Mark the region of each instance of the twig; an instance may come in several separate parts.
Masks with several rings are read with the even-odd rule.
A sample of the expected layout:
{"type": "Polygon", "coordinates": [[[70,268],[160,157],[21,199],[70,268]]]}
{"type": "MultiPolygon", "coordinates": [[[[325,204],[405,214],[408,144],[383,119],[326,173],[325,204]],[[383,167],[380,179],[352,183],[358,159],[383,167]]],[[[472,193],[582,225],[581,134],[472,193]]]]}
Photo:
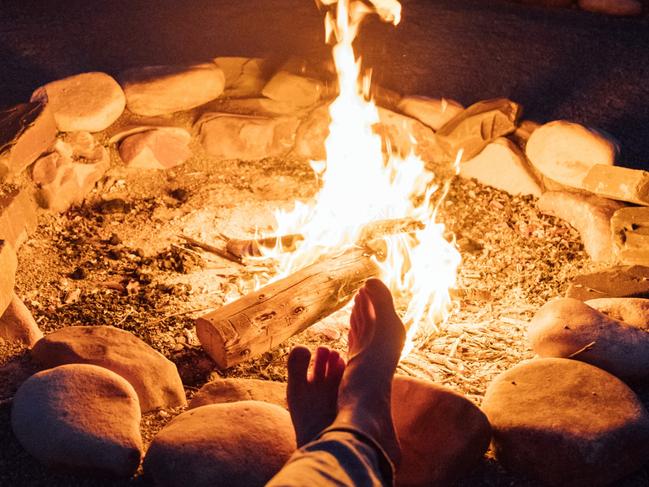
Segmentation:
{"type": "Polygon", "coordinates": [[[244,265],[241,259],[225,250],[219,248],[200,241],[186,235],[180,233],[179,237],[191,244],[216,255],[227,260],[231,261],[240,265],[244,265]]]}
{"type": "Polygon", "coordinates": [[[592,349],[596,343],[597,342],[593,341],[588,344],[575,352],[569,355],[568,358],[573,358],[579,355],[592,349]]]}

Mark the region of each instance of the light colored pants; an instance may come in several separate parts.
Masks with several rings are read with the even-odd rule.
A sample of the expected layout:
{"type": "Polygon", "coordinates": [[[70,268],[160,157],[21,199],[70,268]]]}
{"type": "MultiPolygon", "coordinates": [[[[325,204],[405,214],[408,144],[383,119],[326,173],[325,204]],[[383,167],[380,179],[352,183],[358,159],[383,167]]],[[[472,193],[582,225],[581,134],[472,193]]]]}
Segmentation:
{"type": "Polygon", "coordinates": [[[313,441],[305,445],[294,453],[283,468],[265,486],[270,487],[329,487],[333,486],[348,487],[380,487],[393,485],[394,469],[390,459],[376,441],[359,431],[352,428],[332,426],[326,429],[313,441]]]}

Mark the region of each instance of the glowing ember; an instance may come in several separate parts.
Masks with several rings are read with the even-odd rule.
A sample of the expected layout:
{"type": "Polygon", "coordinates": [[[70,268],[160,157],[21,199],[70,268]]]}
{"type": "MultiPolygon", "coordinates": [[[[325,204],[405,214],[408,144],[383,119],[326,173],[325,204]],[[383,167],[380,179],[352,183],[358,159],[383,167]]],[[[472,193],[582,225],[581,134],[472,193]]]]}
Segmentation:
{"type": "Polygon", "coordinates": [[[355,56],[352,44],[362,20],[368,13],[376,12],[384,20],[396,24],[400,21],[401,5],[394,0],[372,0],[374,11],[360,1],[320,0],[328,9],[325,22],[328,42],[334,43],[333,54],[339,85],[339,94],[330,107],[331,123],[329,136],[325,142],[327,161],[312,161],[312,167],[323,184],[312,204],[298,203],[291,212],[277,212],[276,234],[302,234],[305,238],[293,253],[273,252],[272,256],[279,262],[279,279],[316,261],[324,255],[346,250],[357,242],[364,225],[378,220],[412,218],[426,225],[414,234],[406,234],[384,237],[388,251],[386,260],[380,262],[381,277],[389,286],[397,298],[402,297],[409,303],[403,319],[409,329],[404,356],[412,349],[415,336],[420,330],[428,334],[445,319],[450,307],[449,289],[455,285],[460,256],[454,246],[443,238],[444,226],[435,222],[436,209],[432,203],[433,194],[439,189],[433,182],[434,175],[425,169],[423,161],[412,153],[404,159],[392,154],[383,154],[381,137],[374,132],[373,126],[379,122],[379,113],[374,103],[369,100],[369,75],[361,76],[360,60],[355,56]]]}

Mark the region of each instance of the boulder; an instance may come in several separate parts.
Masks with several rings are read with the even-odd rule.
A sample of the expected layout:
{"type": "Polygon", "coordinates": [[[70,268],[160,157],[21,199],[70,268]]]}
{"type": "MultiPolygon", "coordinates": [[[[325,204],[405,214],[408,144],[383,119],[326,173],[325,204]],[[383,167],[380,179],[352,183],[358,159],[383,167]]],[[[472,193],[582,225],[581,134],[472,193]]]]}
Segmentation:
{"type": "Polygon", "coordinates": [[[602,370],[582,362],[565,359],[549,358],[525,361],[498,376],[488,387],[482,405],[493,428],[493,445],[497,459],[507,468],[527,477],[533,477],[547,484],[576,487],[595,487],[610,485],[644,465],[649,451],[649,416],[635,393],[620,380],[602,370]]]}
{"type": "Polygon", "coordinates": [[[592,12],[616,16],[637,16],[642,14],[643,6],[641,2],[637,0],[578,0],[578,4],[581,9],[592,12]]]}
{"type": "Polygon", "coordinates": [[[545,304],[536,314],[528,326],[528,338],[532,348],[540,357],[572,358],[589,363],[607,371],[624,380],[639,380],[649,376],[649,334],[647,328],[614,319],[576,299],[568,298],[557,298],[545,304]]]}
{"type": "Polygon", "coordinates": [[[470,472],[472,468],[478,465],[489,445],[491,438],[491,428],[486,417],[479,408],[463,396],[449,389],[427,381],[401,376],[395,376],[392,388],[392,405],[394,424],[402,451],[402,459],[396,473],[396,484],[403,487],[408,486],[454,485],[461,476],[470,472]]]}
{"type": "Polygon", "coordinates": [[[649,299],[643,298],[599,298],[589,300],[584,303],[589,306],[613,319],[621,321],[632,326],[649,330],[649,299]]]}
{"type": "Polygon", "coordinates": [[[40,462],[49,467],[60,467],[77,471],[89,471],[122,477],[131,476],[139,465],[143,447],[139,427],[141,415],[136,394],[131,385],[120,376],[106,369],[90,365],[73,364],[55,368],[37,373],[22,384],[15,396],[11,413],[11,423],[14,434],[23,447],[40,462]]]}
{"type": "Polygon", "coordinates": [[[296,155],[312,160],[322,161],[326,160],[325,142],[329,134],[329,126],[331,122],[331,117],[329,113],[329,104],[323,104],[311,112],[300,124],[297,129],[294,151],[296,155]]]}
{"type": "Polygon", "coordinates": [[[530,120],[522,120],[517,127],[514,132],[509,135],[509,136],[520,148],[524,150],[529,139],[532,133],[542,125],[538,123],[530,120]]]}
{"type": "Polygon", "coordinates": [[[80,363],[91,364],[107,368],[120,375],[132,384],[137,393],[142,411],[147,412],[160,408],[170,408],[186,405],[186,400],[183,386],[175,365],[144,342],[129,332],[110,326],[74,326],[60,329],[47,335],[36,343],[32,350],[32,354],[37,363],[46,368],[56,367],[63,364],[80,363]]]}
{"type": "Polygon", "coordinates": [[[257,401],[245,401],[233,403],[209,405],[190,410],[178,416],[156,435],[148,451],[144,463],[144,473],[152,478],[158,487],[185,485],[196,487],[210,487],[220,485],[231,487],[262,487],[277,473],[295,450],[296,443],[289,413],[279,406],[257,401]]]}
{"type": "Polygon", "coordinates": [[[33,189],[29,184],[22,187],[15,187],[11,188],[6,191],[0,191],[0,240],[4,240],[10,244],[15,249],[19,249],[22,244],[26,241],[28,237],[37,227],[38,211],[38,206],[35,199],[33,189]]]}
{"type": "Polygon", "coordinates": [[[68,132],[80,131],[97,132],[102,131],[114,123],[121,115],[125,106],[125,95],[118,83],[108,74],[100,72],[90,72],[72,76],[49,83],[37,89],[33,94],[31,100],[46,103],[51,109],[59,131],[68,132]]]}
{"type": "Polygon", "coordinates": [[[326,91],[324,83],[316,79],[298,75],[284,70],[279,70],[268,82],[263,88],[262,93],[265,97],[278,101],[289,103],[298,107],[305,107],[312,106],[319,102],[324,95],[326,91]]]}
{"type": "Polygon", "coordinates": [[[224,159],[233,159],[254,160],[283,155],[292,148],[299,119],[295,117],[279,117],[238,115],[223,113],[211,113],[203,116],[197,124],[199,128],[199,140],[208,154],[224,159]]]}
{"type": "Polygon", "coordinates": [[[15,251],[11,245],[4,240],[0,240],[0,268],[3,272],[0,272],[0,314],[4,313],[11,303],[14,297],[14,291],[15,275],[17,267],[17,259],[15,251]]]}
{"type": "Polygon", "coordinates": [[[57,133],[57,127],[51,109],[43,103],[35,102],[26,103],[0,110],[0,182],[9,177],[18,175],[52,145],[57,133]]]}
{"type": "Polygon", "coordinates": [[[579,299],[583,301],[597,298],[614,297],[626,297],[649,298],[649,267],[636,265],[632,266],[618,266],[605,270],[578,276],[571,281],[565,295],[567,297],[579,299]]]}
{"type": "Polygon", "coordinates": [[[420,96],[405,96],[398,103],[398,109],[405,114],[418,120],[434,130],[438,130],[454,117],[464,110],[464,107],[459,103],[451,99],[439,98],[431,98],[420,96]]]}
{"type": "Polygon", "coordinates": [[[594,195],[561,191],[551,191],[543,194],[539,199],[537,205],[541,212],[554,216],[566,221],[579,232],[586,251],[593,261],[610,261],[613,257],[613,250],[610,221],[614,213],[625,205],[621,203],[598,197],[594,195]]]}
{"type": "Polygon", "coordinates": [[[124,72],[120,79],[126,98],[127,108],[135,114],[147,116],[157,116],[191,109],[213,100],[222,94],[225,84],[225,76],[222,70],[213,63],[205,63],[188,66],[150,66],[131,69],[124,72]]]}
{"type": "Polygon", "coordinates": [[[649,171],[644,171],[621,167],[597,164],[590,168],[582,183],[582,188],[603,197],[649,206],[649,171]]]}
{"type": "Polygon", "coordinates": [[[613,165],[615,160],[617,149],[615,143],[600,133],[575,123],[560,120],[547,123],[534,131],[531,135],[526,146],[526,155],[535,168],[549,179],[572,188],[581,188],[584,179],[590,169],[596,164],[613,165]]]}
{"type": "Polygon", "coordinates": [[[630,264],[649,265],[649,207],[629,207],[620,209],[614,213],[611,219],[611,228],[615,258],[616,262],[622,264],[630,264]]]}
{"type": "Polygon", "coordinates": [[[128,167],[147,169],[168,169],[184,163],[193,154],[189,147],[191,136],[184,128],[157,128],[129,136],[120,144],[119,149],[120,157],[128,167]]]}
{"type": "Polygon", "coordinates": [[[4,312],[0,316],[0,338],[7,342],[16,343],[29,347],[33,346],[43,335],[30,312],[19,298],[14,294],[12,299],[4,312]]]}
{"type": "Polygon", "coordinates": [[[189,404],[189,409],[193,409],[210,404],[225,403],[250,400],[267,402],[288,409],[286,394],[286,383],[265,380],[232,378],[230,379],[218,379],[205,384],[194,396],[189,404]]]}
{"type": "Polygon", "coordinates": [[[514,195],[521,194],[539,197],[542,192],[541,186],[534,176],[525,156],[515,144],[506,138],[500,138],[485,147],[477,156],[470,160],[460,163],[460,176],[467,179],[474,178],[481,183],[507,192],[514,195]]]}
{"type": "Polygon", "coordinates": [[[252,97],[259,96],[266,83],[265,68],[265,63],[263,59],[259,58],[235,57],[217,57],[212,61],[223,71],[225,78],[225,87],[224,96],[237,97],[252,97]]]}

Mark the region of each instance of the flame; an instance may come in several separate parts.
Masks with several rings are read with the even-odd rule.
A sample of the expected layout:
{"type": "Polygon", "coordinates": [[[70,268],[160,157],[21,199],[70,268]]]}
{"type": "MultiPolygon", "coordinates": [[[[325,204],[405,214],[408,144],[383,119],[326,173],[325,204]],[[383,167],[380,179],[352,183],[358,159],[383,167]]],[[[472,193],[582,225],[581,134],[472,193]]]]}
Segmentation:
{"type": "Polygon", "coordinates": [[[444,238],[444,225],[435,222],[436,208],[433,204],[433,197],[440,189],[434,182],[434,175],[425,169],[424,162],[412,153],[404,158],[383,152],[382,138],[372,129],[379,121],[379,110],[369,98],[370,75],[361,76],[361,63],[352,46],[362,20],[367,14],[377,13],[384,21],[399,24],[402,6],[395,0],[369,0],[374,9],[360,1],[338,0],[319,0],[327,10],[325,21],[327,40],[333,44],[333,56],[339,84],[339,94],[330,106],[330,133],[325,143],[327,161],[311,161],[312,167],[322,187],[311,204],[297,203],[292,211],[276,211],[276,235],[300,233],[306,238],[293,253],[281,253],[275,248],[271,256],[279,262],[276,280],[311,264],[334,249],[345,249],[355,245],[364,226],[371,222],[388,219],[413,218],[423,223],[425,227],[414,234],[404,234],[385,237],[387,258],[377,262],[381,270],[381,279],[390,287],[397,301],[407,299],[408,305],[403,318],[408,330],[403,357],[413,348],[415,336],[421,332],[426,336],[435,330],[438,323],[445,321],[451,306],[449,291],[455,285],[460,256],[453,244],[444,238]]]}

